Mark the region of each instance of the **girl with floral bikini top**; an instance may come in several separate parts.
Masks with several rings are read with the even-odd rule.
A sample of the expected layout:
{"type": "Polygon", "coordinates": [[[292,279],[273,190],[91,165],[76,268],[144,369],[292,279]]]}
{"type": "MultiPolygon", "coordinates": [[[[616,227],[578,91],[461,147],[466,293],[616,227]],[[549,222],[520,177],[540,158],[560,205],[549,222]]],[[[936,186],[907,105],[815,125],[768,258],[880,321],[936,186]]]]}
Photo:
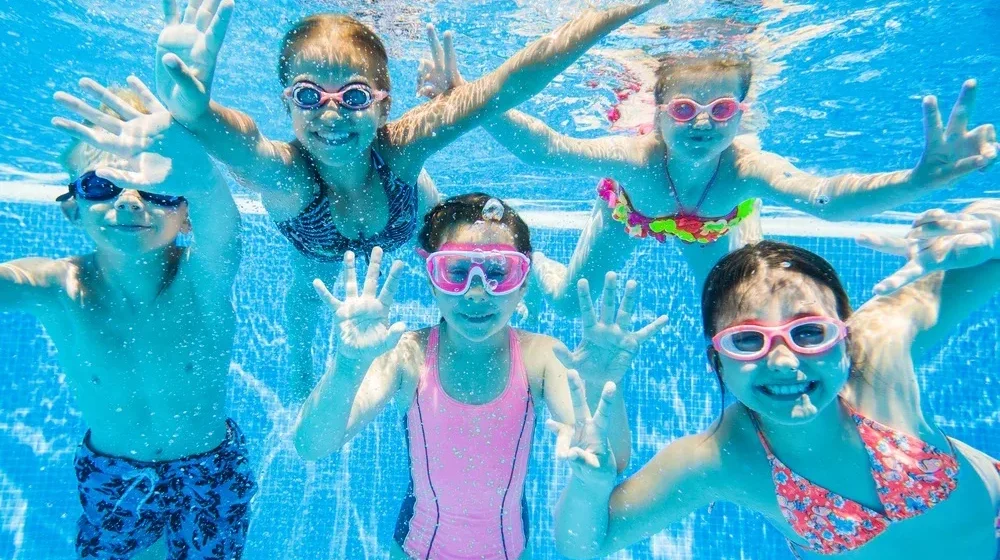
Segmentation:
{"type": "Polygon", "coordinates": [[[590,460],[570,460],[572,474],[556,513],[556,540],[562,554],[579,558],[611,554],[716,501],[729,501],[763,514],[788,540],[796,558],[812,558],[849,553],[852,559],[904,558],[914,560],[948,557],[976,560],[1000,559],[1000,464],[988,455],[942,433],[931,416],[923,414],[914,363],[978,307],[987,304],[1000,289],[1000,200],[982,200],[953,215],[937,209],[920,216],[906,240],[867,236],[862,243],[891,253],[916,255],[901,270],[875,287],[877,295],[855,313],[833,268],[819,256],[787,244],[766,241],[740,249],[723,258],[707,278],[702,300],[704,326],[710,362],[722,384],[737,400],[708,431],[671,442],[634,476],[615,486],[614,459],[602,425],[562,425],[563,441],[578,442],[556,454],[590,460]]]}

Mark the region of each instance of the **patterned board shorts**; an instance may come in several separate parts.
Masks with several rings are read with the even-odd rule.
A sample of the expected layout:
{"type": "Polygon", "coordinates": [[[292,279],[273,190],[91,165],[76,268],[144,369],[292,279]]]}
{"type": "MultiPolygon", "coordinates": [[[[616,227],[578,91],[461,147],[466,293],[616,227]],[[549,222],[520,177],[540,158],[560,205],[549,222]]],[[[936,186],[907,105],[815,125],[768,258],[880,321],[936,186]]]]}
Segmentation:
{"type": "Polygon", "coordinates": [[[81,558],[128,560],[163,537],[171,560],[235,560],[241,558],[249,523],[249,502],[258,489],[247,458],[244,436],[233,420],[227,420],[227,437],[217,448],[203,453],[169,461],[149,462],[100,454],[89,446],[89,432],[76,453],[75,466],[83,514],[78,523],[77,551],[81,558]]]}

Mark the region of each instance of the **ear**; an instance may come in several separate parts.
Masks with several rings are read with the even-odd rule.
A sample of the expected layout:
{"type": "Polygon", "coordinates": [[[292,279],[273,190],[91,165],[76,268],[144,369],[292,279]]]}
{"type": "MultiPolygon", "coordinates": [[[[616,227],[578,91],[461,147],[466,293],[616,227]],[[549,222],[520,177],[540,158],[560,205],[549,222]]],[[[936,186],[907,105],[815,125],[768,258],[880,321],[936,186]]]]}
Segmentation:
{"type": "Polygon", "coordinates": [[[722,370],[722,365],[717,351],[710,343],[706,349],[706,354],[709,364],[712,369],[716,374],[721,376],[722,370]]]}
{"type": "Polygon", "coordinates": [[[391,95],[378,102],[379,106],[379,116],[378,127],[381,128],[386,126],[388,122],[391,106],[391,102],[392,98],[391,95]]]}
{"type": "Polygon", "coordinates": [[[74,196],[60,202],[60,208],[63,214],[71,223],[76,224],[80,218],[80,209],[74,196]]]}

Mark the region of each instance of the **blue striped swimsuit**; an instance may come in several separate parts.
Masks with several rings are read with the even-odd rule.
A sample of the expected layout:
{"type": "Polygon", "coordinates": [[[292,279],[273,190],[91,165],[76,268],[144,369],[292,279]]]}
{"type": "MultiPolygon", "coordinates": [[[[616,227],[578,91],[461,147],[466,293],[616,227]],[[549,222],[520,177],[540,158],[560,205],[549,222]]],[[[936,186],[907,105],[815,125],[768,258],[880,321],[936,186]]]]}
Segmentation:
{"type": "Polygon", "coordinates": [[[388,200],[389,218],[386,227],[371,237],[349,238],[339,232],[331,214],[331,208],[325,184],[319,178],[318,172],[314,173],[321,184],[321,192],[299,215],[292,219],[276,223],[279,230],[295,247],[303,255],[322,262],[341,262],[345,252],[349,250],[367,259],[375,245],[388,252],[396,249],[408,242],[416,230],[418,198],[416,188],[395,176],[378,153],[371,150],[372,162],[379,176],[388,200]]]}

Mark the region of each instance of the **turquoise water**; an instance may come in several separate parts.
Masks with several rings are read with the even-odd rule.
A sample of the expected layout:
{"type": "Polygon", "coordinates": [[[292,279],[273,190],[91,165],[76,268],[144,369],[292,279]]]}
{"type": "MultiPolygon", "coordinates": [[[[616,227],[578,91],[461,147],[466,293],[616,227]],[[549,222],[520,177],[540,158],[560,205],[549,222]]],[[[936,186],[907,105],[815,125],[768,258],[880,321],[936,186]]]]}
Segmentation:
{"type": "MultiPolygon", "coordinates": [[[[646,18],[667,25],[647,38],[616,35],[522,108],[562,130],[582,136],[606,134],[610,126],[605,116],[628,64],[610,50],[635,49],[648,53],[726,45],[758,49],[760,74],[754,91],[763,110],[756,122],[764,147],[793,158],[803,169],[828,172],[890,170],[914,165],[922,145],[919,95],[936,92],[946,108],[967,76],[981,80],[976,122],[1000,122],[1000,50],[994,30],[1000,22],[1000,10],[993,3],[966,1],[944,7],[916,1],[811,3],[678,1],[646,18]]],[[[239,326],[232,368],[231,408],[247,435],[261,485],[248,538],[247,558],[384,558],[407,479],[400,418],[390,409],[342,455],[309,465],[298,460],[286,436],[292,422],[281,302],[289,281],[288,245],[245,192],[235,188],[245,212],[246,257],[235,288],[239,326]]],[[[51,201],[65,179],[54,160],[65,139],[46,124],[58,112],[50,98],[55,89],[73,90],[80,76],[121,83],[131,71],[151,83],[152,46],[160,26],[159,1],[12,2],[0,10],[0,129],[0,261],[27,255],[60,256],[86,251],[88,240],[64,221],[51,201]]],[[[277,39],[297,17],[319,10],[346,11],[372,24],[389,45],[396,115],[419,102],[411,94],[427,21],[455,31],[464,74],[474,78],[581,8],[581,2],[239,2],[214,89],[219,101],[250,112],[270,137],[291,137],[275,71],[277,39]]],[[[78,507],[71,459],[85,428],[61,378],[56,353],[37,321],[25,314],[0,315],[0,559],[72,558],[78,507]]],[[[644,285],[640,316],[669,313],[671,326],[643,349],[625,386],[635,445],[631,469],[637,469],[670,439],[705,428],[719,411],[717,388],[702,359],[698,301],[674,246],[648,244],[625,271],[644,285]]],[[[514,201],[529,214],[536,247],[565,262],[572,250],[581,214],[593,200],[594,179],[533,169],[517,162],[479,130],[432,158],[427,167],[442,191],[455,194],[473,187],[514,201]]],[[[964,323],[920,371],[925,407],[949,433],[995,456],[1000,455],[997,300],[964,323]]],[[[633,547],[620,558],[770,559],[788,556],[780,537],[754,515],[720,503],[633,547]]],[[[900,263],[852,245],[855,223],[823,228],[784,209],[767,207],[764,229],[828,257],[841,273],[856,306],[865,300],[871,286],[900,263]]],[[[527,485],[535,558],[558,558],[550,543],[552,506],[567,472],[552,460],[550,437],[539,429],[527,485]]],[[[890,230],[930,205],[954,207],[973,197],[998,195],[996,171],[964,179],[957,187],[871,221],[890,230]]],[[[437,316],[416,262],[409,256],[397,314],[412,327],[431,324],[437,316]]],[[[547,312],[518,326],[551,333],[572,345],[579,333],[547,312]]],[[[635,108],[626,106],[620,123],[632,120],[635,108]]]]}

